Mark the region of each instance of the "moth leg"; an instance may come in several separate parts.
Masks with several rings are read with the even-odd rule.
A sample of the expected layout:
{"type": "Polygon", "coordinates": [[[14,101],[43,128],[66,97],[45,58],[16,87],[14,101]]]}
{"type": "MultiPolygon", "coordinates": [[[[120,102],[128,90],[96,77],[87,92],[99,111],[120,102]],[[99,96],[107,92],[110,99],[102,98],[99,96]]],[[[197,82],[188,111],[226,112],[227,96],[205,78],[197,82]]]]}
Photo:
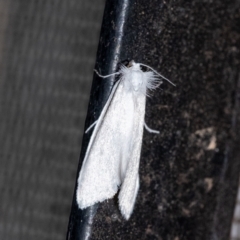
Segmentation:
{"type": "Polygon", "coordinates": [[[150,128],[150,126],[149,128],[145,122],[144,121],[144,126],[146,130],[150,133],[154,133],[159,134],[160,132],[156,130],[150,128]]]}
{"type": "Polygon", "coordinates": [[[112,76],[120,74],[119,72],[114,73],[112,74],[106,75],[104,76],[99,73],[95,68],[94,70],[98,76],[102,78],[106,78],[112,76]]]}
{"type": "Polygon", "coordinates": [[[89,126],[85,132],[86,133],[87,133],[95,126],[98,121],[97,119],[94,123],[89,126]]]}

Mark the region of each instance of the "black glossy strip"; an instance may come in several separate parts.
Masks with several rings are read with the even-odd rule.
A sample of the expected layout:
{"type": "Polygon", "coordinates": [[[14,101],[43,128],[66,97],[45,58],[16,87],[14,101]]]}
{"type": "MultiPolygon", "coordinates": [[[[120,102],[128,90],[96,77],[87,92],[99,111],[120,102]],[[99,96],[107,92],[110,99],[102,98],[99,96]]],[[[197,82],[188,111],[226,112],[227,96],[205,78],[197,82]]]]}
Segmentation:
{"type": "MultiPolygon", "coordinates": [[[[100,72],[105,75],[116,71],[117,65],[120,60],[119,58],[121,49],[124,25],[127,17],[129,0],[125,0],[111,1],[107,0],[104,13],[103,21],[98,48],[96,64],[96,69],[100,72]]],[[[79,209],[76,202],[76,185],[75,187],[67,235],[67,240],[85,240],[90,239],[92,222],[98,207],[98,204],[95,205],[84,210],[79,209]]],[[[85,125],[85,130],[97,119],[112,89],[114,78],[102,79],[95,75],[94,76],[87,117],[85,125]]],[[[82,148],[79,161],[78,174],[83,161],[91,133],[83,136],[82,148]]]]}

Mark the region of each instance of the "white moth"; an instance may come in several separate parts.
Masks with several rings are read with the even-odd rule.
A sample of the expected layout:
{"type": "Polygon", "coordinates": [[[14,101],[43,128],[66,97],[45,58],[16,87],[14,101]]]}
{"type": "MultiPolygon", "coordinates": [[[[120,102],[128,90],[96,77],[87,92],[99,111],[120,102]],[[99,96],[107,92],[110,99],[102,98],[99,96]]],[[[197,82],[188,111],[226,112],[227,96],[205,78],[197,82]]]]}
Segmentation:
{"type": "Polygon", "coordinates": [[[100,77],[105,78],[114,75],[120,75],[120,80],[115,84],[109,97],[100,115],[99,119],[88,128],[87,133],[95,124],[95,127],[90,140],[79,176],[77,190],[77,202],[80,209],[84,209],[98,202],[101,202],[114,196],[120,187],[120,191],[118,197],[120,210],[124,218],[128,220],[133,210],[135,201],[139,187],[139,166],[144,125],[149,132],[156,133],[160,132],[151,129],[144,123],[146,97],[149,90],[153,90],[163,82],[159,80],[159,76],[172,83],[149,66],[131,61],[129,67],[121,66],[120,71],[106,76],[102,76],[95,70],[100,77]],[[152,71],[143,72],[139,66],[148,67],[152,71]]]}

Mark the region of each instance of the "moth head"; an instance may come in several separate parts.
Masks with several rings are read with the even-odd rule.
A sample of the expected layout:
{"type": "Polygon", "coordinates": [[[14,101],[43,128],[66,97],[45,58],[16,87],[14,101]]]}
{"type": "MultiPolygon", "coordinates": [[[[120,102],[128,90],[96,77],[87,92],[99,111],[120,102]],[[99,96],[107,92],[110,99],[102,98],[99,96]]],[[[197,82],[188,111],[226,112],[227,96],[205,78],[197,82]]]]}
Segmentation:
{"type": "Polygon", "coordinates": [[[127,67],[129,68],[134,67],[132,66],[136,64],[134,60],[132,60],[128,63],[127,67]]]}

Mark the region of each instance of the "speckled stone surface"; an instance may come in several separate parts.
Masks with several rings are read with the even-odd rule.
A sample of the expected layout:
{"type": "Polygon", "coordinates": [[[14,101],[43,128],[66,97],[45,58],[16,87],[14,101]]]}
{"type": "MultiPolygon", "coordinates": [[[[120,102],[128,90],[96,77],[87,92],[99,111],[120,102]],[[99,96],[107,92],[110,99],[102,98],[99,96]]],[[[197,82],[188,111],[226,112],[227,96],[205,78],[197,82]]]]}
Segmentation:
{"type": "MultiPolygon", "coordinates": [[[[140,168],[140,189],[133,214],[129,221],[125,221],[120,214],[116,197],[100,204],[93,220],[90,239],[130,239],[189,240],[228,239],[237,189],[239,170],[240,147],[239,108],[240,81],[239,74],[240,60],[239,55],[240,21],[239,1],[196,1],[153,1],[147,2],[143,0],[129,1],[122,1],[107,1],[101,35],[96,66],[104,75],[115,71],[118,63],[127,59],[148,64],[178,85],[174,88],[166,82],[162,85],[162,90],[158,89],[147,99],[146,122],[150,126],[161,131],[160,135],[152,135],[145,131],[140,168]]],[[[111,78],[108,82],[97,79],[93,83],[92,92],[87,121],[87,125],[97,119],[111,89],[113,83],[111,78]]]]}
{"type": "MultiPolygon", "coordinates": [[[[117,63],[127,59],[147,64],[153,67],[177,84],[176,89],[165,82],[162,86],[163,90],[157,89],[147,101],[146,121],[148,125],[161,131],[161,135],[153,135],[145,132],[140,167],[140,189],[134,211],[130,220],[126,222],[120,215],[116,198],[101,203],[93,220],[91,239],[171,239],[175,240],[190,239],[228,239],[238,181],[239,167],[239,87],[239,60],[240,20],[239,1],[152,1],[136,0],[138,1],[107,2],[105,11],[96,67],[105,75],[116,70],[117,63]]],[[[107,83],[98,83],[94,80],[88,118],[87,121],[91,122],[98,117],[110,91],[112,84],[111,80],[107,83]]]]}

